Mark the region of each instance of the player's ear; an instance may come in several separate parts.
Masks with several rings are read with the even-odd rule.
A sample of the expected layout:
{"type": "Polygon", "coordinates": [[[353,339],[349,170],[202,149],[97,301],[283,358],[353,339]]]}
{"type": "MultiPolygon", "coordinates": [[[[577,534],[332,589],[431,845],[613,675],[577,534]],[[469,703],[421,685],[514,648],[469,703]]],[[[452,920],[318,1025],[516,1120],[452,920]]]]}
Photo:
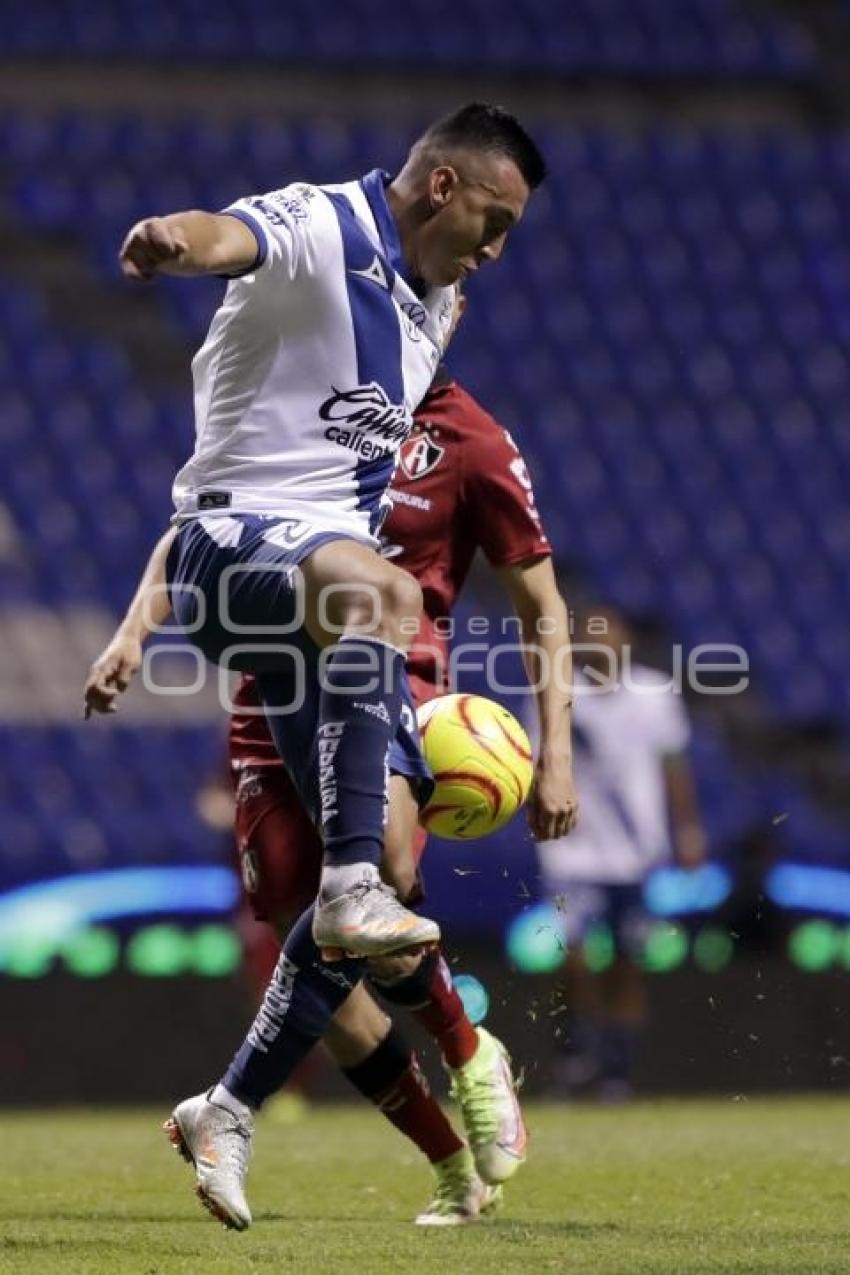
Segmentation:
{"type": "Polygon", "coordinates": [[[449,165],[442,165],[431,170],[429,177],[429,199],[431,210],[436,213],[450,203],[456,188],[459,183],[459,177],[455,169],[449,165]]]}

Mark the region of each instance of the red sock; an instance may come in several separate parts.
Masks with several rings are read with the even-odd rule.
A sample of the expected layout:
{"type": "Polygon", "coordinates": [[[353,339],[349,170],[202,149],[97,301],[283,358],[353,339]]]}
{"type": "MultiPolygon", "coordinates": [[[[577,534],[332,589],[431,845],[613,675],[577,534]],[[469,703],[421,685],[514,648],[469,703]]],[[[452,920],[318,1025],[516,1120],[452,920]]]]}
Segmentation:
{"type": "Polygon", "coordinates": [[[470,1060],[478,1048],[478,1038],[476,1030],[466,1014],[462,1001],[453,984],[450,972],[442,955],[437,954],[435,959],[426,957],[416,974],[422,972],[428,980],[426,986],[427,1000],[413,1007],[413,1015],[423,1028],[435,1039],[448,1066],[457,1069],[470,1060]]]}
{"type": "Polygon", "coordinates": [[[411,1051],[407,1068],[394,1085],[372,1099],[390,1122],[417,1145],[432,1163],[437,1163],[456,1153],[465,1145],[455,1132],[430,1090],[427,1080],[421,1071],[415,1054],[411,1051]]]}
{"type": "Polygon", "coordinates": [[[448,1119],[431,1093],[427,1080],[421,1071],[415,1054],[410,1050],[400,1033],[393,1027],[386,1038],[366,1060],[354,1067],[343,1069],[346,1076],[356,1088],[376,1105],[391,1123],[420,1149],[432,1163],[437,1163],[454,1154],[465,1145],[455,1132],[448,1119]]]}

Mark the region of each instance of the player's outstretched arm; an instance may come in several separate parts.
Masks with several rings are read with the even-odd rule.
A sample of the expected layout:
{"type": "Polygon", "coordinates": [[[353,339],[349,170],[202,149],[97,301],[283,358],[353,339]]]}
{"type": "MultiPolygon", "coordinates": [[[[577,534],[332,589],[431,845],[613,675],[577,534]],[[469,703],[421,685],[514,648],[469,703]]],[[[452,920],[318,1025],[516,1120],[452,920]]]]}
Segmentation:
{"type": "Polygon", "coordinates": [[[248,227],[235,216],[192,210],[139,220],[129,231],[120,249],[119,259],[124,276],[134,280],[148,281],[158,273],[182,276],[213,274],[234,274],[250,269],[257,259],[258,245],[256,237],[248,227]]]}
{"type": "Polygon", "coordinates": [[[694,869],[704,862],[707,852],[707,842],[698,807],[695,782],[687,752],[667,755],[664,760],[664,771],[671,828],[676,858],[681,867],[694,869]]]}
{"type": "Polygon", "coordinates": [[[558,589],[551,558],[546,557],[504,568],[500,571],[522,627],[526,668],[534,693],[538,716],[540,747],[529,809],[529,820],[532,833],[539,841],[565,836],[576,823],[578,803],[573,781],[570,724],[572,674],[567,609],[558,589]]]}
{"type": "Polygon", "coordinates": [[[86,720],[94,713],[106,714],[117,712],[116,697],[125,691],[141,664],[143,645],[155,628],[167,620],[171,612],[166,585],[166,562],[168,553],[177,531],[177,527],[170,527],[157,543],[148,560],[130,605],[107,646],[92,664],[84,689],[84,713],[86,720]]]}

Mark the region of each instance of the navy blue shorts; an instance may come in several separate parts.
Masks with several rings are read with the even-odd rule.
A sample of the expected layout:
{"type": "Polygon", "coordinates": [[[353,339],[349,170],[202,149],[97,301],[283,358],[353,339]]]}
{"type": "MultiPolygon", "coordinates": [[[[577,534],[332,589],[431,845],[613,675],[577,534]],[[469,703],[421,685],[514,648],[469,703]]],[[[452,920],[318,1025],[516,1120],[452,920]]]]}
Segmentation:
{"type": "MultiPolygon", "coordinates": [[[[303,627],[297,584],[298,565],[320,545],[342,537],[338,533],[318,532],[308,524],[261,515],[223,515],[184,522],[168,554],[167,579],[175,619],[210,662],[240,672],[254,672],[276,746],[313,821],[318,815],[317,731],[321,690],[318,669],[320,651],[303,627]]],[[[433,790],[433,778],[422,753],[413,697],[405,673],[402,688],[402,717],[388,756],[389,772],[409,777],[422,804],[433,790]]]]}
{"type": "Polygon", "coordinates": [[[565,921],[569,943],[581,942],[594,926],[603,925],[609,929],[616,953],[636,959],[642,954],[650,923],[650,918],[644,899],[642,884],[633,883],[597,883],[577,880],[562,885],[555,902],[565,921]]]}
{"type": "Polygon", "coordinates": [[[166,571],[174,618],[210,662],[239,672],[296,671],[300,658],[316,648],[301,625],[298,565],[323,543],[342,538],[337,534],[317,531],[308,524],[258,515],[222,515],[197,518],[182,525],[169,551],[166,571]]]}

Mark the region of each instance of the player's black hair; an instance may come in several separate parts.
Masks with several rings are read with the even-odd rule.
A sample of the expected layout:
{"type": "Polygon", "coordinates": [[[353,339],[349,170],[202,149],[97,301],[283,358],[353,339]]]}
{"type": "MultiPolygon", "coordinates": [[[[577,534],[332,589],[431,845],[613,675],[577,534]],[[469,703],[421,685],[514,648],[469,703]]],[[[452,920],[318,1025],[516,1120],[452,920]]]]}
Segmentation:
{"type": "Polygon", "coordinates": [[[501,107],[477,102],[473,102],[463,106],[429,127],[417,143],[417,147],[430,150],[462,146],[487,152],[505,155],[514,162],[531,191],[536,189],[546,177],[546,163],[537,145],[516,118],[501,107]]]}

